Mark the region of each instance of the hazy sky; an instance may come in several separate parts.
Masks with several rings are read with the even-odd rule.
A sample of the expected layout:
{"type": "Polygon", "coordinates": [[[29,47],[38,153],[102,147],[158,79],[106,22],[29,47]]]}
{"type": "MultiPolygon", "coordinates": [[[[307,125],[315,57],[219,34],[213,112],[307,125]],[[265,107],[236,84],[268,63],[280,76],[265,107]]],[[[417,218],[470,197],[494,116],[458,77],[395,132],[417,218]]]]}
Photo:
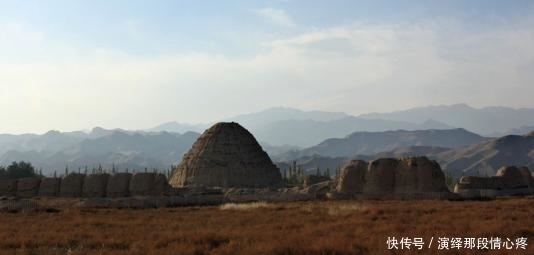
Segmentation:
{"type": "Polygon", "coordinates": [[[376,1],[301,1],[293,0],[261,1],[124,1],[112,0],[18,1],[0,0],[0,133],[44,132],[51,129],[66,131],[102,126],[109,128],[141,129],[174,120],[182,122],[210,122],[237,114],[252,112],[275,106],[286,106],[309,110],[341,111],[356,114],[378,111],[389,111],[433,104],[451,104],[464,102],[477,107],[492,105],[534,108],[534,1],[475,0],[465,1],[376,1]]]}

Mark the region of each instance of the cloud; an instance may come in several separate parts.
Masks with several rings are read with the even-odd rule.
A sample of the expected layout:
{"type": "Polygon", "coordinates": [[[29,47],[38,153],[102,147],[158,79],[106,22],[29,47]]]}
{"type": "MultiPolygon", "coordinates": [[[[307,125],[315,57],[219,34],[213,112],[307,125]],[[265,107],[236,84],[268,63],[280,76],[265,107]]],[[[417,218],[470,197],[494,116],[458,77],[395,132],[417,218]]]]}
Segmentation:
{"type": "Polygon", "coordinates": [[[443,20],[405,24],[371,24],[359,23],[314,29],[262,42],[260,50],[251,56],[243,57],[203,53],[180,53],[155,56],[146,55],[140,56],[105,48],[88,51],[80,49],[74,54],[15,63],[0,58],[0,115],[9,121],[4,123],[2,132],[41,131],[56,128],[67,130],[81,129],[99,125],[107,127],[144,128],[170,120],[190,122],[209,122],[233,115],[281,105],[301,108],[343,111],[355,114],[377,111],[387,111],[431,104],[447,104],[465,102],[475,106],[502,105],[517,107],[532,106],[531,96],[534,92],[534,47],[534,32],[532,20],[517,20],[495,26],[473,30],[453,21],[443,20]]]}
{"type": "Polygon", "coordinates": [[[137,40],[141,38],[142,37],[141,34],[139,26],[140,26],[141,22],[137,20],[133,19],[128,19],[124,21],[124,24],[127,35],[132,39],[137,40]]]}
{"type": "Polygon", "coordinates": [[[285,10],[270,8],[262,8],[264,9],[253,10],[254,13],[260,17],[265,19],[274,24],[279,26],[293,28],[291,27],[296,27],[296,25],[289,15],[287,14],[285,10]]]}
{"type": "MultiPolygon", "coordinates": [[[[534,80],[534,75],[526,70],[534,64],[534,49],[530,46],[534,41],[533,22],[526,20],[517,20],[486,28],[472,29],[464,28],[464,24],[444,20],[433,22],[426,22],[407,24],[380,25],[356,24],[313,30],[302,34],[265,43],[262,46],[278,51],[298,53],[301,60],[305,60],[307,67],[319,62],[329,62],[322,67],[324,76],[336,82],[325,82],[338,89],[332,98],[343,99],[338,102],[316,102],[326,108],[342,107],[343,101],[348,102],[351,94],[365,94],[368,98],[345,105],[347,109],[357,106],[361,109],[383,111],[388,110],[383,107],[393,104],[397,107],[404,108],[427,104],[465,102],[478,106],[493,105],[505,105],[518,107],[533,106],[526,95],[518,91],[528,91],[534,94],[534,88],[530,85],[534,80]],[[389,103],[381,105],[382,100],[389,103]]],[[[324,80],[316,77],[317,81],[324,80]]]]}
{"type": "Polygon", "coordinates": [[[9,22],[7,23],[0,23],[0,37],[3,38],[0,42],[0,46],[3,50],[7,52],[12,51],[16,48],[29,48],[36,45],[40,44],[44,39],[44,33],[36,29],[30,28],[26,23],[22,22],[9,22]]]}

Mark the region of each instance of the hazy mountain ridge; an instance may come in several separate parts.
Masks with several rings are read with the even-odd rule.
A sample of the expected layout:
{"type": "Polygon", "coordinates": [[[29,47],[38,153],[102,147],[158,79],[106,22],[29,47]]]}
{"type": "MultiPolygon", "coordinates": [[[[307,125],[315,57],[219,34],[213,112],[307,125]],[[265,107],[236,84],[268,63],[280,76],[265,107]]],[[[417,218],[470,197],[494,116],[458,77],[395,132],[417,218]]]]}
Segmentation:
{"type": "Polygon", "coordinates": [[[262,111],[247,114],[243,114],[224,119],[221,121],[232,121],[240,123],[241,125],[250,129],[256,129],[279,121],[296,120],[310,120],[326,122],[340,119],[351,116],[342,112],[313,111],[303,111],[298,109],[287,107],[273,107],[262,111]]]}
{"type": "Polygon", "coordinates": [[[413,130],[430,128],[437,129],[447,129],[452,127],[448,125],[431,119],[420,120],[416,122],[396,121],[377,119],[365,119],[338,112],[308,111],[303,111],[292,108],[277,107],[255,113],[237,116],[223,120],[226,121],[234,121],[239,123],[249,130],[259,140],[275,146],[288,145],[307,147],[314,145],[326,139],[336,137],[343,137],[355,131],[381,131],[401,129],[413,130]]]}
{"type": "Polygon", "coordinates": [[[27,151],[35,151],[52,150],[56,151],[61,149],[72,145],[82,140],[83,138],[60,133],[57,131],[50,131],[42,135],[29,134],[17,135],[10,135],[6,134],[0,135],[0,154],[4,153],[10,150],[27,151]]]}
{"type": "Polygon", "coordinates": [[[372,155],[355,155],[348,157],[334,157],[318,155],[306,156],[283,162],[276,162],[277,166],[282,170],[287,169],[291,166],[293,161],[295,161],[297,165],[301,167],[309,174],[315,174],[318,167],[322,175],[328,169],[330,170],[330,174],[335,174],[335,170],[341,168],[352,160],[355,159],[370,161],[380,158],[399,158],[409,156],[416,156],[432,154],[450,150],[450,148],[421,146],[410,146],[406,147],[401,147],[393,150],[372,155]]]}
{"type": "Polygon", "coordinates": [[[464,146],[483,141],[489,139],[462,129],[436,130],[433,129],[429,130],[419,130],[411,131],[403,130],[376,132],[355,132],[343,138],[334,138],[328,139],[314,146],[297,151],[292,151],[285,154],[274,156],[279,160],[289,160],[309,156],[318,155],[332,157],[350,157],[356,155],[373,155],[382,152],[391,151],[397,148],[411,146],[418,146],[441,147],[451,148],[464,146]]]}
{"type": "MultiPolygon", "coordinates": [[[[443,129],[462,128],[476,133],[495,137],[510,134],[523,134],[528,133],[530,127],[534,127],[534,109],[518,109],[503,107],[489,107],[477,109],[464,104],[422,107],[388,113],[373,113],[354,116],[340,112],[310,111],[304,111],[293,108],[283,107],[276,107],[253,113],[240,115],[224,119],[221,121],[234,121],[239,123],[249,130],[258,140],[273,146],[283,146],[290,145],[302,147],[309,147],[317,144],[329,138],[342,138],[351,133],[358,131],[368,131],[372,132],[403,129],[410,130],[443,129]]],[[[182,131],[189,128],[201,133],[210,124],[190,124],[174,122],[169,122],[158,126],[149,130],[160,131],[164,130],[171,131],[182,131]]]]}
{"type": "Polygon", "coordinates": [[[531,126],[525,125],[522,126],[517,128],[510,129],[503,133],[495,133],[491,136],[498,137],[500,137],[508,135],[527,135],[532,132],[534,132],[534,125],[531,126]]]}
{"type": "MultiPolygon", "coordinates": [[[[340,112],[312,111],[303,111],[298,109],[285,107],[276,107],[257,112],[226,118],[220,121],[236,121],[253,133],[258,140],[275,146],[286,145],[291,145],[303,147],[310,147],[329,138],[341,138],[353,132],[360,131],[368,131],[372,132],[403,129],[408,130],[443,129],[462,128],[486,136],[496,137],[511,134],[525,134],[534,129],[534,109],[528,108],[491,107],[479,108],[474,108],[466,104],[457,104],[420,107],[387,113],[372,113],[355,116],[340,112]]],[[[207,128],[210,124],[203,124],[165,123],[151,130],[182,131],[188,127],[200,132],[207,128]]]]}
{"type": "MultiPolygon", "coordinates": [[[[369,159],[378,156],[427,155],[437,160],[444,166],[457,173],[475,173],[481,169],[485,169],[490,172],[501,162],[528,163],[534,153],[528,150],[529,144],[523,151],[515,152],[523,155],[515,161],[513,157],[509,160],[501,147],[491,143],[496,139],[485,138],[464,129],[451,129],[450,125],[442,122],[442,116],[435,115],[436,112],[446,113],[453,109],[452,113],[466,116],[480,111],[466,105],[432,106],[400,112],[423,112],[429,116],[415,114],[406,120],[373,119],[381,114],[372,114],[356,117],[343,113],[333,113],[318,111],[302,111],[297,109],[280,107],[250,114],[241,115],[225,120],[239,122],[253,134],[275,161],[287,162],[296,159],[309,166],[315,165],[336,165],[354,157],[369,159]],[[457,147],[466,146],[447,150],[442,147],[457,147]],[[420,116],[432,118],[419,119],[420,116]],[[466,110],[469,114],[459,113],[466,110]]],[[[132,131],[117,129],[94,128],[89,132],[76,131],[72,132],[59,132],[53,130],[41,135],[31,134],[14,135],[0,134],[0,164],[8,164],[15,160],[27,160],[44,169],[64,169],[67,164],[72,167],[116,164],[118,167],[141,168],[166,168],[180,161],[183,155],[199,134],[195,132],[184,132],[178,133],[158,131],[168,129],[194,129],[203,131],[207,124],[187,124],[175,122],[169,122],[145,131],[132,131]]],[[[488,107],[486,111],[508,112],[511,108],[496,107],[488,107]]],[[[516,132],[527,133],[532,126],[525,124],[516,132]]],[[[520,115],[533,109],[511,109],[520,115]]],[[[520,143],[525,139],[519,138],[516,142],[520,143]]],[[[502,121],[495,118],[492,123],[502,121]]],[[[512,151],[514,146],[506,150],[512,151]]]]}
{"type": "Polygon", "coordinates": [[[19,135],[5,134],[0,134],[0,154],[13,150],[18,151],[49,151],[47,152],[55,151],[59,151],[87,139],[93,139],[108,135],[116,131],[127,132],[133,132],[120,129],[116,129],[110,130],[99,127],[95,127],[89,132],[76,131],[68,132],[60,132],[56,130],[51,130],[41,135],[35,134],[23,134],[19,135]]]}
{"type": "Polygon", "coordinates": [[[461,127],[466,129],[483,135],[506,134],[506,132],[523,126],[534,126],[534,109],[530,108],[521,108],[517,109],[508,107],[492,107],[474,108],[466,104],[456,104],[454,105],[445,105],[421,107],[387,113],[376,113],[364,114],[357,116],[363,118],[393,120],[399,120],[411,122],[419,120],[432,119],[457,127],[461,127]]]}
{"type": "MultiPolygon", "coordinates": [[[[131,168],[129,169],[157,168],[161,170],[169,168],[171,164],[178,164],[183,155],[190,147],[200,134],[192,132],[187,132],[183,134],[164,132],[138,132],[118,130],[111,130],[97,129],[98,135],[96,138],[86,138],[57,151],[52,149],[25,151],[10,150],[0,156],[0,165],[6,165],[14,161],[24,160],[29,161],[38,168],[42,168],[45,173],[50,173],[55,170],[63,170],[67,166],[73,170],[87,166],[90,168],[98,167],[98,164],[110,169],[112,165],[120,169],[131,168]]],[[[64,136],[68,137],[70,135],[57,132],[56,136],[64,136]]]]}
{"type": "Polygon", "coordinates": [[[148,131],[155,132],[168,131],[166,132],[184,133],[190,131],[194,132],[201,133],[211,125],[207,124],[197,124],[181,123],[176,121],[173,121],[169,122],[163,123],[147,130],[148,131]]]}
{"type": "Polygon", "coordinates": [[[442,164],[442,167],[457,175],[485,175],[490,176],[494,175],[499,168],[506,165],[527,166],[532,170],[534,166],[534,136],[530,135],[520,136],[512,135],[502,137],[465,147],[443,152],[432,155],[435,158],[442,164]]]}
{"type": "MultiPolygon", "coordinates": [[[[528,166],[531,170],[534,169],[534,132],[524,136],[512,135],[497,138],[493,138],[470,145],[456,148],[451,148],[420,146],[416,146],[400,147],[393,150],[378,153],[370,155],[353,155],[345,157],[334,157],[314,154],[311,162],[309,156],[292,159],[307,170],[314,169],[320,165],[333,169],[339,167],[353,159],[370,160],[387,157],[397,158],[409,156],[426,156],[437,161],[441,165],[442,169],[456,178],[465,175],[492,176],[502,166],[528,166]]],[[[277,164],[282,167],[287,167],[290,161],[277,164]]]]}

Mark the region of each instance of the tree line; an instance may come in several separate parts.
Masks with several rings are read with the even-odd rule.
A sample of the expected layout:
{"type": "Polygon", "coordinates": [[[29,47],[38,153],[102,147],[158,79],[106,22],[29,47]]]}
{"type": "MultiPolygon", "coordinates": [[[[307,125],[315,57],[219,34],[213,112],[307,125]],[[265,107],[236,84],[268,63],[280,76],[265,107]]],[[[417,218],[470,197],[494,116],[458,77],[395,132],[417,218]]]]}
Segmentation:
{"type": "MultiPolygon", "coordinates": [[[[0,180],[7,180],[24,178],[29,177],[45,177],[41,170],[36,170],[34,166],[30,162],[22,161],[14,162],[7,166],[0,166],[0,180]]],[[[109,173],[111,174],[121,172],[132,173],[143,172],[143,170],[130,169],[120,170],[113,164],[112,168],[108,169],[104,168],[100,163],[98,167],[94,167],[90,170],[86,165],[84,168],[80,167],[77,170],[77,171],[69,169],[67,165],[64,170],[64,174],[59,173],[56,171],[53,172],[52,177],[61,177],[69,175],[69,173],[95,174],[109,173]]],[[[149,169],[145,167],[144,172],[149,172],[160,173],[165,174],[169,179],[172,171],[176,166],[172,165],[170,169],[160,170],[155,168],[149,169]]]]}
{"type": "Polygon", "coordinates": [[[18,162],[13,162],[8,166],[0,166],[0,180],[18,179],[20,178],[31,177],[35,177],[42,176],[41,174],[37,172],[30,162],[20,161],[18,162]]]}
{"type": "MultiPolygon", "coordinates": [[[[284,182],[287,186],[301,186],[304,182],[306,175],[311,175],[306,173],[306,172],[302,167],[302,165],[298,165],[296,161],[293,161],[291,165],[289,165],[289,169],[283,169],[282,174],[282,178],[284,182]]],[[[311,174],[313,176],[319,177],[322,176],[331,179],[332,177],[330,169],[327,167],[325,171],[321,171],[317,166],[315,175],[311,174]]],[[[339,166],[335,170],[335,174],[334,179],[337,180],[341,170],[339,166]]]]}

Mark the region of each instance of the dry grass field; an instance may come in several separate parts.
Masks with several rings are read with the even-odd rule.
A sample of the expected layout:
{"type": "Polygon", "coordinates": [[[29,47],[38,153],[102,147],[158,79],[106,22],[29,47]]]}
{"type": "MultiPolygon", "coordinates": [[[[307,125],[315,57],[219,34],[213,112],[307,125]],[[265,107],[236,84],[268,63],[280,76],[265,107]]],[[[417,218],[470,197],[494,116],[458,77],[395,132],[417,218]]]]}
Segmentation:
{"type": "Polygon", "coordinates": [[[289,203],[231,204],[220,206],[147,209],[141,210],[99,209],[82,209],[59,203],[53,205],[60,212],[0,212],[0,254],[303,254],[534,254],[534,215],[532,211],[534,199],[526,197],[488,201],[324,201],[289,203]],[[520,236],[528,238],[526,250],[471,250],[467,249],[437,250],[437,237],[497,237],[515,239],[520,236]],[[425,248],[418,250],[388,250],[387,237],[422,237],[425,243],[425,248]],[[432,236],[435,240],[430,248],[426,247],[432,236]]]}

